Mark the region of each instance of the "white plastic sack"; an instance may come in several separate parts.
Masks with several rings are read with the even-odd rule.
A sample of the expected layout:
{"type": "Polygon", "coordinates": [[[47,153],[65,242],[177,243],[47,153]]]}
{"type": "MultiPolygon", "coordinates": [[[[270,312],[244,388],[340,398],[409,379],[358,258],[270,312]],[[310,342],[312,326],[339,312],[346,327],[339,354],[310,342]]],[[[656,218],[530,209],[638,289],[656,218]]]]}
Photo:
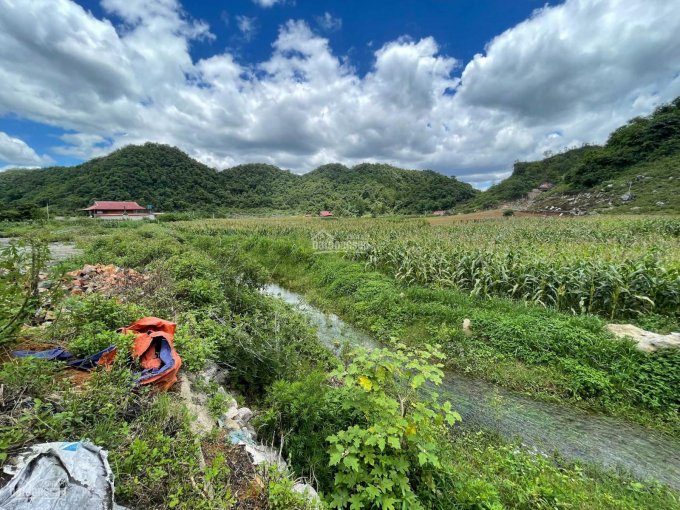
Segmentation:
{"type": "Polygon", "coordinates": [[[56,442],[35,445],[22,452],[4,466],[3,471],[14,478],[0,490],[0,510],[123,510],[114,501],[114,491],[113,476],[107,458],[107,452],[99,447],[87,442],[56,442]]]}

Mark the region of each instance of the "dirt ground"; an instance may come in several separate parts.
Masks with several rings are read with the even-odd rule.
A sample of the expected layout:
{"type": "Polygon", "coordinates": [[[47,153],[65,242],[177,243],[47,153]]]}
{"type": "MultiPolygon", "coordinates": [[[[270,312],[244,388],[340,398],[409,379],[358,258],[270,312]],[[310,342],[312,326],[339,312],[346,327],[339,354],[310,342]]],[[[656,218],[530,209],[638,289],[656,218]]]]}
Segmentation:
{"type": "MultiPolygon", "coordinates": [[[[428,217],[427,220],[431,225],[443,225],[499,219],[503,219],[503,209],[495,209],[472,213],[448,216],[428,217]]],[[[530,218],[553,217],[560,217],[558,213],[533,212],[529,211],[515,211],[513,216],[506,219],[511,220],[514,218],[530,218]]],[[[571,218],[571,215],[565,215],[561,218],[571,218]]]]}

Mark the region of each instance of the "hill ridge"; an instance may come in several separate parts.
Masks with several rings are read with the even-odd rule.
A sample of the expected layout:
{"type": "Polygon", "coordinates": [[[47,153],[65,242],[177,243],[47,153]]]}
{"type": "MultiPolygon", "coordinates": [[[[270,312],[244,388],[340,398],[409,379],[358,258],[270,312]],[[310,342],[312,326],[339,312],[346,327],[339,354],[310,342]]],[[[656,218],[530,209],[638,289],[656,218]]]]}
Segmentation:
{"type": "Polygon", "coordinates": [[[137,200],[163,211],[242,211],[268,209],[296,212],[313,212],[326,208],[342,215],[401,213],[424,213],[438,209],[449,209],[479,193],[471,185],[432,171],[407,170],[383,164],[361,163],[350,168],[340,164],[323,165],[306,174],[298,175],[270,164],[247,163],[218,171],[193,159],[176,147],[148,142],[142,145],[129,145],[104,156],[70,167],[53,167],[29,170],[10,170],[0,174],[0,205],[11,214],[25,214],[24,209],[44,206],[48,201],[55,212],[70,214],[96,200],[137,200]]]}
{"type": "Polygon", "coordinates": [[[543,180],[550,180],[556,186],[528,203],[530,209],[543,211],[612,212],[635,213],[680,213],[680,96],[673,101],[660,106],[651,115],[635,118],[612,132],[604,145],[587,145],[550,156],[538,161],[514,163],[512,175],[472,198],[465,206],[466,209],[487,209],[520,202],[543,180]],[[629,189],[632,195],[625,195],[629,189]]]}

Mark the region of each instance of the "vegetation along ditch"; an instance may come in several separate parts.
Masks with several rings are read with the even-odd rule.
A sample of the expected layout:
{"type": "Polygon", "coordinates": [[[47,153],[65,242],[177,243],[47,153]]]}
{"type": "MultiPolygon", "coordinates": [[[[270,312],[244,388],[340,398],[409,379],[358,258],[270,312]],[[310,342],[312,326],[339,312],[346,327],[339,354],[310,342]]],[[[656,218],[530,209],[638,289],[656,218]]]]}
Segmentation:
{"type": "MultiPolygon", "coordinates": [[[[629,341],[615,339],[604,330],[605,317],[504,296],[475,295],[463,287],[402,280],[383,267],[371,267],[362,252],[319,252],[314,243],[319,231],[360,244],[365,236],[402,236],[410,233],[441,235],[441,231],[417,219],[318,222],[300,218],[295,220],[205,220],[162,224],[54,222],[26,230],[21,224],[3,227],[2,235],[24,240],[24,249],[3,251],[3,324],[8,324],[2,347],[3,420],[0,435],[2,461],[9,459],[23,446],[41,441],[90,439],[107,450],[116,482],[116,501],[132,508],[310,508],[314,505],[336,508],[434,508],[466,509],[535,508],[678,508],[676,357],[670,352],[642,353],[629,341]],[[175,393],[130,392],[131,367],[123,363],[75,381],[59,364],[10,358],[11,349],[59,346],[84,354],[114,343],[124,347],[126,340],[115,329],[150,314],[178,323],[175,341],[185,371],[198,373],[211,361],[228,370],[227,389],[255,411],[254,423],[259,439],[281,451],[289,466],[288,472],[246,470],[235,447],[217,433],[202,438],[192,430],[190,417],[175,393]],[[136,271],[145,277],[110,296],[100,292],[72,295],[56,284],[65,272],[87,264],[109,264],[136,271]],[[45,242],[75,243],[83,252],[52,266],[42,281],[43,267],[25,272],[35,245],[36,265],[48,258],[45,242]],[[299,477],[311,482],[322,498],[314,504],[291,491],[299,477]],[[298,298],[268,284],[273,280],[304,295],[317,309],[297,303],[298,298]],[[266,293],[287,296],[294,306],[266,293]],[[463,319],[470,319],[469,331],[462,330],[463,319]]],[[[625,319],[661,332],[675,328],[676,315],[651,312],[625,319]]],[[[674,236],[657,241],[658,263],[674,268],[674,236]]],[[[210,389],[210,407],[218,416],[225,403],[210,389]]],[[[597,240],[591,240],[590,256],[603,257],[597,240]]],[[[642,226],[611,225],[619,232],[642,226]]]]}

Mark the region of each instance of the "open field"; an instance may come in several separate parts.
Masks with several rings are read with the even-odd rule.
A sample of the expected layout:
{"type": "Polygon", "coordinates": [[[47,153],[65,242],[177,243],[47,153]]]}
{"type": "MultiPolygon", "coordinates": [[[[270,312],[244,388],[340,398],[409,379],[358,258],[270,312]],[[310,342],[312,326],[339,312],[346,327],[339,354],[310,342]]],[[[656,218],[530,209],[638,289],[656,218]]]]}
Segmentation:
{"type": "MultiPolygon", "coordinates": [[[[110,301],[96,295],[70,296],[49,293],[65,315],[49,327],[11,328],[4,338],[7,351],[19,342],[88,350],[111,340],[114,328],[146,313],[176,321],[180,326],[177,347],[188,371],[199,371],[209,360],[230,368],[229,388],[254,407],[262,437],[286,437],[282,447],[295,474],[310,477],[330,506],[343,507],[350,497],[364,498],[361,507],[370,508],[370,494],[358,491],[354,477],[361,476],[365,486],[377,487],[387,479],[404,485],[397,494],[384,485],[380,497],[395,497],[409,508],[493,509],[502,508],[679,508],[676,490],[578,461],[540,456],[489,430],[467,426],[424,394],[404,390],[429,379],[437,387],[444,369],[544,402],[554,402],[643,426],[650,435],[660,431],[673,441],[680,437],[680,355],[675,348],[641,353],[632,342],[614,338],[605,328],[607,322],[630,322],[661,333],[678,330],[680,270],[680,221],[672,218],[541,219],[520,217],[459,223],[445,218],[322,219],[297,217],[159,223],[64,222],[0,225],[0,236],[32,239],[37,248],[42,241],[75,242],[84,255],[53,267],[53,274],[87,264],[113,264],[147,273],[152,287],[128,290],[110,301]],[[258,291],[271,280],[302,293],[322,310],[336,313],[387,349],[370,353],[349,353],[339,364],[321,344],[301,313],[258,291]],[[369,457],[400,468],[378,480],[371,473],[369,457]],[[364,449],[345,453],[358,440],[364,449]]],[[[246,507],[234,474],[229,475],[230,449],[224,449],[206,473],[195,460],[194,438],[180,404],[165,396],[142,393],[129,399],[116,387],[130,369],[96,372],[87,388],[70,389],[57,369],[7,360],[0,368],[6,395],[23,395],[46,403],[39,413],[31,406],[16,406],[0,437],[1,452],[8,457],[22,445],[45,440],[91,438],[110,450],[120,502],[135,508],[165,508],[168,494],[182,493],[180,508],[304,508],[304,501],[277,507],[288,482],[278,477],[258,487],[265,506],[246,507]],[[115,395],[105,416],[83,419],[83,410],[107,392],[115,395]],[[144,472],[145,452],[153,452],[159,471],[144,472]],[[216,480],[225,490],[207,499],[204,487],[216,480]],[[140,485],[152,487],[143,502],[134,498],[140,485]]],[[[3,297],[16,311],[24,286],[6,283],[3,297]]],[[[21,318],[31,326],[41,293],[21,318]]]]}
{"type": "MultiPolygon", "coordinates": [[[[437,226],[485,220],[510,219],[503,216],[504,209],[491,209],[475,212],[436,217],[432,216],[427,218],[428,223],[437,226]]],[[[558,213],[551,214],[539,212],[523,211],[513,211],[513,218],[543,218],[548,216],[555,217],[560,217],[558,213]]],[[[566,216],[562,219],[575,219],[571,216],[566,216]]]]}

